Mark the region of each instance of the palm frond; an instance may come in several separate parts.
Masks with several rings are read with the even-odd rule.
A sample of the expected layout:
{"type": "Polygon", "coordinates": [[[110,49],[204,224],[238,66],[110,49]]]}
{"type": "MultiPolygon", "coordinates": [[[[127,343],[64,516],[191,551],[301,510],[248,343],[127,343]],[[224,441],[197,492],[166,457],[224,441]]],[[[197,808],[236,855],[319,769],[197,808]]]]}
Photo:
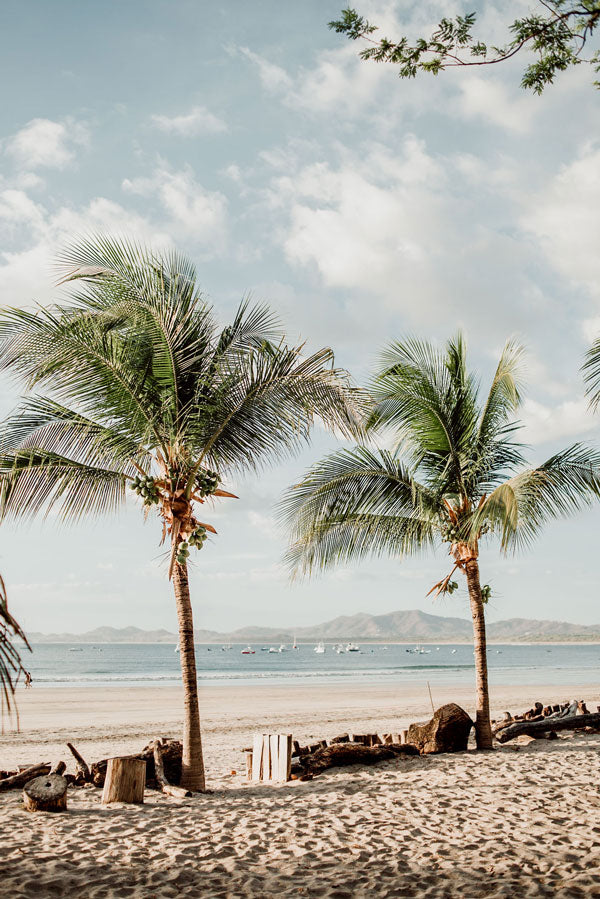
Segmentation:
{"type": "Polygon", "coordinates": [[[27,649],[31,651],[30,645],[24,632],[16,620],[9,612],[6,589],[3,579],[0,575],[0,720],[3,725],[5,717],[17,711],[13,698],[21,674],[26,674],[20,653],[15,644],[15,640],[21,640],[27,649]]]}
{"type": "Polygon", "coordinates": [[[572,515],[594,502],[600,494],[600,452],[580,444],[576,444],[556,454],[538,467],[520,472],[495,489],[484,502],[473,519],[473,529],[477,531],[486,521],[497,534],[498,532],[503,550],[516,549],[529,545],[548,521],[572,515]]]}
{"type": "Polygon", "coordinates": [[[582,370],[586,387],[586,394],[589,396],[592,409],[596,410],[600,403],[600,337],[592,345],[586,354],[582,370]]]}
{"type": "Polygon", "coordinates": [[[288,490],[280,506],[280,516],[291,531],[291,546],[287,559],[293,570],[308,573],[315,567],[323,568],[339,562],[362,558],[368,554],[376,556],[384,553],[400,556],[417,552],[432,544],[437,528],[435,500],[424,487],[415,481],[405,467],[389,453],[372,451],[363,446],[329,455],[309,471],[303,481],[288,490]]]}

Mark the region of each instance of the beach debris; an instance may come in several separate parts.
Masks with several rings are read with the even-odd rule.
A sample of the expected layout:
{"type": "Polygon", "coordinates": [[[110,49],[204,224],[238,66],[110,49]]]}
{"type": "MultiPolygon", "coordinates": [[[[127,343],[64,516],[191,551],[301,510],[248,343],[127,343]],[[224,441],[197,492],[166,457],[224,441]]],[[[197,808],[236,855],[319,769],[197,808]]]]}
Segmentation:
{"type": "Polygon", "coordinates": [[[496,732],[496,738],[500,743],[504,743],[522,734],[526,734],[533,737],[540,736],[550,732],[555,732],[563,730],[588,730],[597,731],[600,727],[600,713],[575,714],[571,713],[567,716],[554,714],[540,717],[535,720],[519,720],[515,719],[496,732]]]}
{"type": "Polygon", "coordinates": [[[153,747],[153,755],[155,774],[155,779],[163,793],[178,798],[187,798],[192,796],[192,792],[182,787],[170,784],[165,775],[163,756],[163,743],[159,740],[155,740],[152,745],[153,747]]]}
{"type": "Polygon", "coordinates": [[[85,782],[89,782],[91,779],[91,775],[89,767],[86,762],[80,754],[70,742],[65,743],[76,760],[77,764],[77,771],[85,782]]]}
{"type": "Polygon", "coordinates": [[[66,769],[66,763],[61,760],[56,763],[53,767],[50,773],[54,775],[63,775],[66,769]]]}
{"type": "Polygon", "coordinates": [[[59,812],[67,810],[67,795],[68,781],[63,775],[51,773],[45,776],[36,777],[26,783],[23,790],[23,804],[26,811],[36,811],[59,812]]]}
{"type": "Polygon", "coordinates": [[[292,752],[292,734],[256,734],[253,740],[252,757],[250,761],[250,776],[253,782],[286,782],[290,779],[292,752]]]}
{"type": "Polygon", "coordinates": [[[146,760],[132,757],[116,757],[107,760],[107,768],[101,803],[108,804],[116,802],[139,804],[143,803],[146,778],[146,760]]]}
{"type": "Polygon", "coordinates": [[[293,773],[303,779],[307,774],[315,776],[330,768],[354,765],[371,765],[400,756],[420,756],[419,748],[409,744],[382,744],[367,746],[361,743],[345,742],[343,743],[333,743],[310,754],[299,757],[292,769],[293,773]]]}
{"type": "Polygon", "coordinates": [[[407,733],[407,741],[418,748],[423,754],[467,751],[469,735],[474,723],[464,709],[454,703],[448,703],[437,709],[432,717],[428,722],[411,724],[407,733]]]}
{"type": "MultiPolygon", "coordinates": [[[[181,777],[182,743],[179,741],[164,737],[160,739],[161,750],[160,754],[163,764],[163,772],[169,784],[179,785],[181,777]]],[[[162,789],[156,777],[154,753],[154,746],[156,741],[152,741],[139,752],[128,757],[141,759],[147,762],[146,773],[146,784],[149,788],[162,789]]],[[[90,768],[91,781],[98,787],[103,786],[105,781],[108,759],[103,759],[93,763],[90,768]]]]}
{"type": "Polygon", "coordinates": [[[0,792],[16,788],[23,787],[29,781],[39,776],[50,774],[52,764],[48,763],[41,763],[27,767],[22,770],[12,774],[9,773],[7,777],[0,779],[0,792]]]}

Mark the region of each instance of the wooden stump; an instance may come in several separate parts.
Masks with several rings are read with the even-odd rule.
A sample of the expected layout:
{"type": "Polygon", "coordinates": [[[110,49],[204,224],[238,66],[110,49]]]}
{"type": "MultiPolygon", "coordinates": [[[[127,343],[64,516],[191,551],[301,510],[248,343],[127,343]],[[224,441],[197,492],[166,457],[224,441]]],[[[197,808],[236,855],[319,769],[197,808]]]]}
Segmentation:
{"type": "Polygon", "coordinates": [[[23,793],[24,808],[29,811],[41,811],[58,812],[67,810],[67,781],[62,775],[50,774],[46,776],[37,777],[27,783],[24,788],[23,793]]]}
{"type": "Polygon", "coordinates": [[[146,776],[146,760],[128,757],[108,758],[106,776],[102,797],[102,803],[107,804],[112,802],[143,803],[144,799],[144,791],[146,776]]]}

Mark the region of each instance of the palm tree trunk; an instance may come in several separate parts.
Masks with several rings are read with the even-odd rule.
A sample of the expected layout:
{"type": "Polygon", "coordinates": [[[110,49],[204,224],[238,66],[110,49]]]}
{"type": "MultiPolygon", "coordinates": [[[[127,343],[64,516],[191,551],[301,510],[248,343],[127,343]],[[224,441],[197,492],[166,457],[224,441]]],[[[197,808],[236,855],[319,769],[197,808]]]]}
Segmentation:
{"type": "Polygon", "coordinates": [[[184,698],[184,718],[181,786],[192,791],[205,791],[205,777],[202,748],[194,640],[193,616],[190,598],[187,565],[176,563],[173,572],[173,580],[179,628],[179,642],[184,698]]]}
{"type": "Polygon", "coordinates": [[[476,740],[478,749],[493,749],[493,741],[490,718],[487,658],[484,605],[481,593],[478,562],[472,559],[466,563],[466,573],[473,625],[477,697],[476,720],[476,740]]]}

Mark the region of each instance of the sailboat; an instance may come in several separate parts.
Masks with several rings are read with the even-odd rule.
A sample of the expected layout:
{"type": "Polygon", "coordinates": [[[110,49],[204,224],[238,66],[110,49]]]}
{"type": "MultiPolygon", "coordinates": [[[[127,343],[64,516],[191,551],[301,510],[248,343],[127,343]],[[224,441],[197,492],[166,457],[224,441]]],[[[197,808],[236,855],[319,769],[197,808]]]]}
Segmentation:
{"type": "Polygon", "coordinates": [[[323,642],[321,640],[314,648],[314,652],[320,654],[326,653],[325,652],[325,646],[323,642]]]}
{"type": "Polygon", "coordinates": [[[294,650],[298,650],[298,646],[296,640],[296,636],[294,635],[293,647],[291,648],[294,650]]]}

